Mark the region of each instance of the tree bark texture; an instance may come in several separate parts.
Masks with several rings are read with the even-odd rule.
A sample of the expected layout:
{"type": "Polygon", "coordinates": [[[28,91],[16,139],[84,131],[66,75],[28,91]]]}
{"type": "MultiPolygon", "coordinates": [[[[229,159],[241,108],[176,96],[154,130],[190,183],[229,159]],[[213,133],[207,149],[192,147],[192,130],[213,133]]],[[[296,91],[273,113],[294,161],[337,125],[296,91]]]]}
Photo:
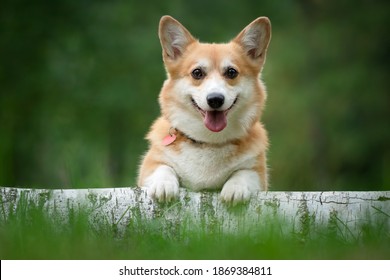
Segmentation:
{"type": "Polygon", "coordinates": [[[287,234],[292,233],[299,233],[304,237],[317,230],[321,231],[322,227],[332,228],[346,238],[358,238],[363,226],[367,224],[375,224],[390,230],[390,191],[372,192],[282,192],[276,191],[260,192],[245,205],[233,206],[226,205],[219,200],[219,192],[192,192],[181,188],[180,197],[177,201],[166,203],[158,203],[150,199],[146,194],[145,190],[136,188],[84,189],[41,189],[7,188],[2,187],[0,191],[1,220],[7,220],[12,213],[33,207],[37,207],[43,210],[47,217],[67,222],[74,213],[82,211],[87,214],[91,227],[103,222],[123,233],[129,223],[141,223],[157,221],[165,225],[167,229],[185,223],[189,226],[200,223],[204,230],[211,229],[226,233],[250,231],[254,228],[265,228],[279,224],[277,230],[287,234]]]}

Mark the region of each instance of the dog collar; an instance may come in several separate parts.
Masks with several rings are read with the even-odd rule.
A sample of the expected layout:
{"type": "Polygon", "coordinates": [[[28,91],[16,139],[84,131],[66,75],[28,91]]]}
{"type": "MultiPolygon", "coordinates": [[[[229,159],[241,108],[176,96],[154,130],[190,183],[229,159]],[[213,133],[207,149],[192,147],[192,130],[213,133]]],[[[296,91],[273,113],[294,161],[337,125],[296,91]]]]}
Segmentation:
{"type": "Polygon", "coordinates": [[[206,144],[205,142],[199,141],[192,138],[187,135],[181,131],[173,127],[170,127],[168,131],[168,135],[166,135],[163,139],[162,143],[164,146],[168,146],[175,142],[177,138],[177,136],[181,136],[189,140],[194,144],[206,144]]]}

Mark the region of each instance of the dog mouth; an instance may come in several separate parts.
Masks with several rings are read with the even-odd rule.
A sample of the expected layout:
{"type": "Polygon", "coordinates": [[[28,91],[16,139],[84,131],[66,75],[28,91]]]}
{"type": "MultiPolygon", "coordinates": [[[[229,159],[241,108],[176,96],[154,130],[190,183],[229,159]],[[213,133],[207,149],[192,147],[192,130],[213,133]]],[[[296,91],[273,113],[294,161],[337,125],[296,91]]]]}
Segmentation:
{"type": "Polygon", "coordinates": [[[235,99],[231,106],[227,109],[222,111],[223,110],[204,110],[197,105],[196,101],[192,98],[191,97],[191,101],[195,109],[202,115],[204,124],[210,131],[215,132],[219,132],[223,130],[227,125],[227,116],[229,112],[234,106],[236,103],[238,98],[235,99]]]}

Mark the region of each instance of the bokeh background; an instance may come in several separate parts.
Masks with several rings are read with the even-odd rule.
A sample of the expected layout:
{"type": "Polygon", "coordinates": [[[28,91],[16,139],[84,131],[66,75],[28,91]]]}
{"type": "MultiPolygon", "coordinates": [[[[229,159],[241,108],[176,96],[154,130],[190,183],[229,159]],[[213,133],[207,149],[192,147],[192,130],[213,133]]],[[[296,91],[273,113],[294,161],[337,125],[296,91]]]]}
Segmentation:
{"type": "Polygon", "coordinates": [[[111,187],[134,186],[140,157],[148,149],[144,137],[151,123],[159,114],[157,96],[165,77],[157,31],[160,16],[167,14],[174,16],[202,41],[224,42],[232,38],[256,17],[266,15],[272,20],[273,33],[263,77],[268,89],[268,98],[263,120],[270,136],[269,162],[272,190],[385,190],[390,188],[390,143],[389,42],[390,10],[388,1],[335,1],[313,0],[291,1],[212,1],[208,0],[188,1],[156,1],[152,3],[140,1],[37,0],[33,1],[3,0],[0,7],[0,185],[50,188],[111,187]]]}

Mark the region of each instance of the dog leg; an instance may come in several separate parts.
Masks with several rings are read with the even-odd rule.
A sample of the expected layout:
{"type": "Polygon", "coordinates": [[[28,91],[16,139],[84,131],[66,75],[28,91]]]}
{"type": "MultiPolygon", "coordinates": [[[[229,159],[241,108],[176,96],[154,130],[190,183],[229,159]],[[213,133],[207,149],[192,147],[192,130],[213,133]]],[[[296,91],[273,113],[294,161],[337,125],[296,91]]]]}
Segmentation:
{"type": "Polygon", "coordinates": [[[176,174],[174,170],[170,167],[166,165],[160,165],[150,176],[145,179],[144,187],[146,187],[148,195],[154,199],[158,200],[160,202],[166,201],[170,201],[178,197],[179,193],[179,182],[176,174]]]}
{"type": "Polygon", "coordinates": [[[261,190],[260,179],[258,173],[253,170],[237,170],[224,185],[220,196],[223,202],[236,204],[240,202],[244,202],[250,200],[251,196],[261,190]]]}

